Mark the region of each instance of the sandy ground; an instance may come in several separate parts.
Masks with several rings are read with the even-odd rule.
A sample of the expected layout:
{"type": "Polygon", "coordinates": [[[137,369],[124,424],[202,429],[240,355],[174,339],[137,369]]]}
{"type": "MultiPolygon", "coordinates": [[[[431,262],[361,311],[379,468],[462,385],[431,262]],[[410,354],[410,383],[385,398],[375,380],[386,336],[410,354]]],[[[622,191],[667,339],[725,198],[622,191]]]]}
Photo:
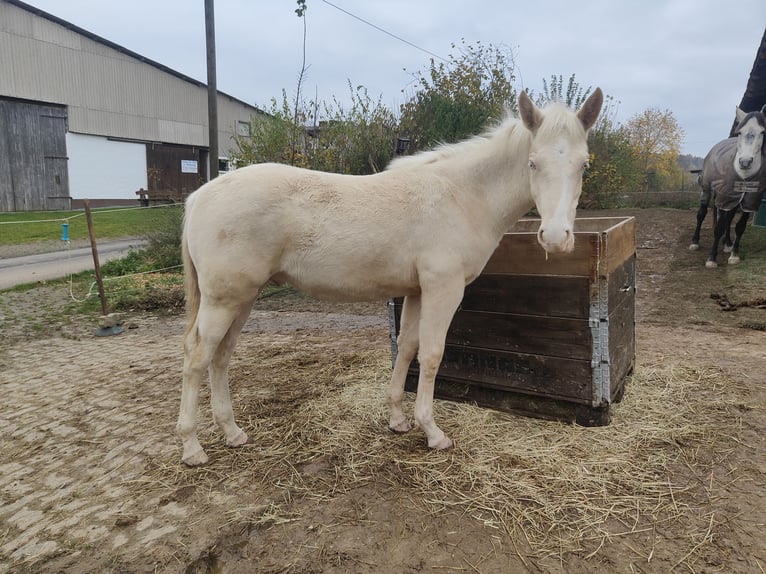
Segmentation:
{"type": "MultiPolygon", "coordinates": [[[[133,314],[125,334],[115,337],[93,338],[93,323],[63,323],[55,334],[25,330],[16,324],[27,316],[8,309],[53,306],[62,293],[50,289],[0,294],[3,346],[0,352],[0,387],[4,395],[0,416],[0,572],[569,572],[763,572],[765,568],[766,494],[765,393],[766,333],[742,326],[757,324],[764,310],[740,310],[750,315],[720,314],[708,293],[726,285],[725,271],[690,282],[677,270],[677,258],[698,257],[679,249],[680,228],[692,228],[693,213],[649,209],[638,213],[638,364],[712,369],[743,392],[723,461],[715,473],[697,478],[693,469],[678,468],[679,475],[698,482],[709,497],[693,537],[674,537],[677,526],[624,536],[625,525],[615,524],[601,545],[541,558],[523,540],[477,515],[467,515],[458,507],[436,506],[397,485],[395,468],[407,450],[448,470],[455,458],[433,459],[414,432],[401,439],[386,432],[382,403],[379,419],[360,422],[359,432],[369,432],[392,456],[374,473],[355,476],[355,488],[343,487],[330,458],[308,456],[298,445],[280,458],[275,447],[301,436],[296,427],[311,426],[311,421],[292,419],[297,404],[314,399],[290,378],[291,369],[344,389],[343,373],[376,365],[381,391],[388,373],[385,363],[390,344],[385,306],[328,306],[296,298],[264,300],[256,305],[232,363],[232,386],[236,412],[250,432],[285,432],[272,446],[256,443],[232,454],[217,446],[219,438],[203,411],[201,438],[212,455],[232,466],[227,472],[185,469],[180,463],[180,447],[173,433],[179,400],[182,318],[133,314]],[[254,389],[247,384],[265,369],[286,375],[283,388],[254,389]],[[696,314],[667,312],[696,296],[696,314]]],[[[467,451],[458,449],[451,457],[464,457],[467,451]]],[[[636,515],[638,525],[652,517],[636,515]]]]}

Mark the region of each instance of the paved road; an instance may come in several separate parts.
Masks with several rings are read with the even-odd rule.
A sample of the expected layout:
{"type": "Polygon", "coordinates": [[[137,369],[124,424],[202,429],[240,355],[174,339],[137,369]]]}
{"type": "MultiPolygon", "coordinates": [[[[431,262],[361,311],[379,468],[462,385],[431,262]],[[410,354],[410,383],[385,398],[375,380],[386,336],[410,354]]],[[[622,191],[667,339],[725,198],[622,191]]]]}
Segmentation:
{"type": "MultiPolygon", "coordinates": [[[[61,278],[70,274],[88,270],[94,267],[91,249],[89,247],[4,259],[0,259],[0,290],[9,288],[22,284],[61,278]]],[[[98,242],[99,259],[101,263],[125,256],[131,246],[135,247],[143,245],[145,241],[138,239],[106,241],[98,242]]]]}

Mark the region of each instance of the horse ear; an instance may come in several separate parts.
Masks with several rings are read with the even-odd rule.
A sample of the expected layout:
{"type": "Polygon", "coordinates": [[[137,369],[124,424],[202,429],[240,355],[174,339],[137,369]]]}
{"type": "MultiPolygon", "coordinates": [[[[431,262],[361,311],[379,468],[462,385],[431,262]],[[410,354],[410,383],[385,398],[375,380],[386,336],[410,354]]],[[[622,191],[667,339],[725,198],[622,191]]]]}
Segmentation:
{"type": "Polygon", "coordinates": [[[742,110],[737,105],[735,115],[737,126],[740,124],[747,114],[747,113],[742,110]]]}
{"type": "Polygon", "coordinates": [[[519,96],[519,109],[522,120],[525,126],[533,133],[537,131],[542,121],[542,115],[539,109],[534,104],[529,97],[526,91],[522,91],[519,96]]]}
{"type": "Polygon", "coordinates": [[[603,93],[601,89],[597,87],[593,93],[585,102],[577,114],[585,129],[587,132],[595,123],[602,108],[603,100],[603,93]]]}

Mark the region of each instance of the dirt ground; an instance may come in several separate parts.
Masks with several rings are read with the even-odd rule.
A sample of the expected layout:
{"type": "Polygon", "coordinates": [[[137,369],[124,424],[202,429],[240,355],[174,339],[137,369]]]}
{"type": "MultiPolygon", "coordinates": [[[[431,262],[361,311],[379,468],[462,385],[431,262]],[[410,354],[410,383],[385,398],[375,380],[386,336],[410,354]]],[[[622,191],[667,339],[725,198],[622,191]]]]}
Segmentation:
{"type": "MultiPolygon", "coordinates": [[[[130,314],[124,335],[93,338],[93,320],[63,320],[54,328],[24,328],[40,313],[66,308],[68,294],[63,286],[0,294],[0,390],[0,572],[203,572],[398,573],[443,572],[493,573],[690,572],[754,573],[766,571],[766,410],[766,310],[751,307],[723,313],[710,293],[725,293],[734,302],[766,297],[763,275],[747,279],[749,261],[765,256],[749,250],[746,234],[741,269],[704,270],[705,253],[687,251],[694,212],[655,209],[624,212],[638,219],[637,371],[714,373],[711,386],[731,385],[724,427],[712,453],[702,443],[691,445],[695,460],[711,460],[704,473],[680,456],[671,476],[656,476],[657,483],[687,484],[688,496],[671,499],[679,517],[688,506],[700,514],[695,522],[658,521],[638,507],[633,524],[602,523],[600,543],[586,536],[579,549],[540,554],[523,531],[510,529],[472,506],[433,501],[408,486],[435,465],[444,473],[471,465],[471,448],[458,446],[449,453],[429,453],[418,430],[401,437],[387,432],[383,396],[390,343],[386,305],[325,305],[295,296],[275,296],[258,302],[245,328],[231,367],[232,394],[238,419],[255,441],[239,450],[221,447],[203,396],[200,439],[215,463],[210,468],[186,469],[180,462],[180,446],[173,435],[180,395],[182,317],[130,314]],[[360,373],[372,374],[381,406],[368,418],[354,422],[354,405],[342,399],[311,421],[297,417],[298,407],[334,392],[340,398],[360,373]],[[334,425],[335,409],[352,423],[347,433],[369,437],[372,461],[348,458],[334,425]],[[277,386],[255,384],[266,373],[283,381],[277,386]],[[336,439],[340,446],[334,451],[320,447],[336,439]]],[[[523,418],[507,415],[492,424],[508,435],[517,431],[523,418]]],[[[523,419],[537,434],[556,433],[562,428],[523,419]]],[[[436,401],[436,417],[449,428],[447,403],[436,401]]],[[[623,408],[631,408],[629,380],[623,408]]],[[[496,461],[511,468],[518,460],[496,461]]],[[[587,499],[599,493],[579,493],[587,499]]]]}

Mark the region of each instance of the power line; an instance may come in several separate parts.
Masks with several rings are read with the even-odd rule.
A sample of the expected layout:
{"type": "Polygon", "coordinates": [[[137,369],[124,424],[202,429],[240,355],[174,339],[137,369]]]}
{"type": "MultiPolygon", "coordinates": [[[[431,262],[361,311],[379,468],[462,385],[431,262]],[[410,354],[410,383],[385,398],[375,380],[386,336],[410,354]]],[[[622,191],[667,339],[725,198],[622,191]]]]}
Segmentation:
{"type": "Polygon", "coordinates": [[[446,59],[405,39],[390,32],[356,15],[338,6],[327,0],[320,0],[330,6],[363,23],[393,38],[429,55],[439,60],[446,62],[446,59]]]}

